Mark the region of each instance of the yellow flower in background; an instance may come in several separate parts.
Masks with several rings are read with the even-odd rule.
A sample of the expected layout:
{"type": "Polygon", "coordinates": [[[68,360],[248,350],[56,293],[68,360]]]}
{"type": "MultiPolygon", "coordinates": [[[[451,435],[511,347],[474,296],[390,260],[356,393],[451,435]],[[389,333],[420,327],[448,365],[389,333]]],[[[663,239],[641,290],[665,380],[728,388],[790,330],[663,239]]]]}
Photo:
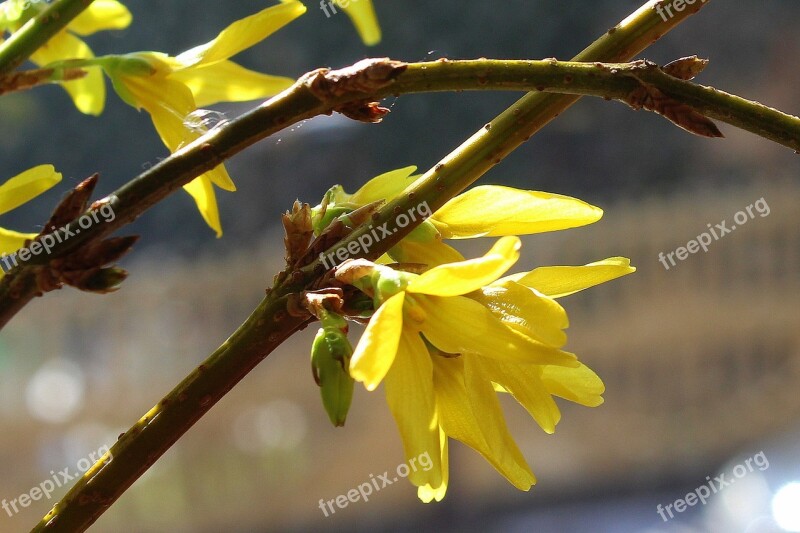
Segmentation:
{"type": "MultiPolygon", "coordinates": [[[[349,4],[343,8],[355,26],[364,44],[371,46],[380,42],[381,38],[381,31],[374,8],[371,0],[351,0],[349,4]]],[[[339,1],[344,5],[343,1],[339,1]]]]}
{"type": "Polygon", "coordinates": [[[381,31],[373,5],[372,0],[320,0],[320,8],[329,19],[333,14],[338,13],[338,9],[342,9],[346,13],[353,23],[365,45],[371,46],[380,42],[381,38],[381,31]]]}
{"type": "MultiPolygon", "coordinates": [[[[143,52],[105,58],[102,64],[120,97],[134,107],[148,112],[161,139],[172,152],[200,137],[202,133],[196,126],[187,122],[187,117],[199,107],[223,101],[246,101],[273,95],[290,86],[295,81],[289,78],[266,75],[246,69],[228,59],[259,42],[305,12],[305,8],[300,2],[292,1],[268,8],[231,24],[213,40],[174,57],[159,52],[143,52]]],[[[234,191],[235,187],[224,166],[220,165],[183,187],[193,198],[206,222],[221,237],[222,231],[215,195],[212,183],[225,190],[234,191]]]]}
{"type": "MultiPolygon", "coordinates": [[[[0,215],[10,211],[29,201],[52,187],[61,181],[62,175],[56,171],[52,165],[39,165],[11,178],[0,186],[0,215]]],[[[24,246],[26,240],[35,238],[38,233],[22,233],[5,229],[0,227],[0,256],[8,255],[24,246]]],[[[0,268],[0,276],[4,275],[0,268]]]]}
{"type": "MultiPolygon", "coordinates": [[[[82,13],[68,24],[66,28],[56,34],[30,57],[31,61],[41,67],[54,62],[75,59],[84,60],[94,58],[92,50],[79,36],[87,36],[99,31],[125,29],[133,19],[127,8],[117,0],[94,0],[82,13]]],[[[89,68],[85,77],[73,81],[59,82],[69,94],[79,111],[92,115],[98,115],[103,111],[105,100],[105,84],[101,72],[95,68],[89,68]]],[[[13,33],[32,17],[49,6],[48,2],[33,2],[29,0],[9,0],[0,4],[0,28],[13,33]]]]}

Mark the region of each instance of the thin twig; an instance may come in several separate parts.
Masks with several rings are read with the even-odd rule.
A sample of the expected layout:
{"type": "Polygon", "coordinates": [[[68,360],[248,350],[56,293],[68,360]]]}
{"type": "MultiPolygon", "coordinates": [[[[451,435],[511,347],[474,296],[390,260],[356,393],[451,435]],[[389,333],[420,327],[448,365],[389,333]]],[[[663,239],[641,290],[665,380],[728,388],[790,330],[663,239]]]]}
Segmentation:
{"type": "Polygon", "coordinates": [[[44,68],[42,69],[34,69],[22,71],[17,71],[4,75],[0,76],[0,96],[13,92],[31,89],[35,87],[60,81],[67,81],[79,79],[87,75],[87,71],[77,68],[62,69],[58,72],[52,68],[44,68]]]}

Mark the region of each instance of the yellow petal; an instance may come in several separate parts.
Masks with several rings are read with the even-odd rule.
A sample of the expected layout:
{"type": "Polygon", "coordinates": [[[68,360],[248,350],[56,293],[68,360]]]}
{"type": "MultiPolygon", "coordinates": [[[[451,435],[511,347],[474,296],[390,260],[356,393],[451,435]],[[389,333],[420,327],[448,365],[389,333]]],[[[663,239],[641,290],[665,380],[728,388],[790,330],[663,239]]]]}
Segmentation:
{"type": "Polygon", "coordinates": [[[561,416],[559,409],[542,381],[542,365],[527,365],[507,363],[476,356],[470,358],[485,379],[498,384],[507,392],[511,394],[529,413],[545,432],[552,434],[561,416]]]}
{"type": "Polygon", "coordinates": [[[434,375],[434,387],[441,424],[447,435],[460,441],[476,450],[499,472],[520,490],[528,490],[535,482],[535,478],[522,455],[508,432],[500,406],[490,383],[474,372],[464,357],[453,358],[433,357],[434,375]]]}
{"type": "Polygon", "coordinates": [[[418,487],[428,485],[438,488],[442,482],[442,476],[440,432],[433,387],[433,373],[431,359],[425,346],[418,334],[404,331],[401,337],[394,362],[385,377],[385,387],[387,402],[398,426],[403,443],[407,465],[409,466],[409,480],[418,487]],[[431,461],[432,466],[427,471],[417,465],[416,471],[411,466],[411,460],[417,461],[420,456],[431,461]]]}
{"type": "MultiPolygon", "coordinates": [[[[0,228],[0,254],[7,255],[18,250],[25,245],[25,240],[32,239],[38,235],[35,233],[21,233],[14,231],[0,228]]],[[[16,265],[16,263],[10,259],[3,265],[8,268],[16,265]]],[[[2,268],[0,268],[0,274],[2,274],[2,268]]]]}
{"type": "Polygon", "coordinates": [[[132,16],[127,7],[115,0],[94,0],[85,10],[68,25],[69,30],[80,35],[89,35],[96,32],[104,30],[123,29],[129,26],[132,20],[132,16]]]}
{"type": "Polygon", "coordinates": [[[165,145],[173,152],[200,134],[191,132],[184,120],[196,107],[191,91],[185,86],[179,82],[164,78],[160,76],[122,76],[120,79],[129,93],[135,100],[138,108],[143,108],[150,114],[157,131],[165,145]]]}
{"type": "Polygon", "coordinates": [[[231,192],[236,191],[236,187],[229,175],[226,168],[222,163],[212,170],[205,173],[204,176],[207,176],[211,181],[213,183],[222,189],[231,192]]]}
{"type": "Polygon", "coordinates": [[[581,363],[577,368],[570,368],[551,366],[543,366],[542,371],[542,380],[548,391],[552,394],[585,406],[595,407],[603,403],[602,393],[606,390],[602,381],[590,368],[581,363]]]}
{"type": "MultiPolygon", "coordinates": [[[[132,95],[138,106],[144,108],[151,116],[154,126],[165,145],[173,152],[200,137],[201,132],[191,130],[185,119],[196,107],[190,90],[180,82],[158,76],[124,76],[120,78],[128,93],[132,95]]],[[[223,164],[202,175],[224,190],[235,192],[236,188],[223,164]]],[[[219,227],[211,226],[220,233],[219,227]]]]}
{"type": "Polygon", "coordinates": [[[512,281],[507,281],[501,285],[493,284],[468,296],[490,309],[503,323],[525,335],[545,344],[557,347],[563,346],[567,339],[563,329],[567,328],[569,324],[566,312],[556,301],[526,287],[512,281]]]}
{"type": "MultiPolygon", "coordinates": [[[[88,72],[85,77],[74,80],[59,83],[69,94],[78,110],[88,115],[98,115],[103,111],[105,100],[105,81],[101,70],[97,67],[91,67],[84,69],[88,72]]],[[[94,54],[87,44],[80,39],[62,30],[31,56],[31,61],[40,66],[44,66],[52,62],[68,59],[84,59],[93,58],[94,54]]]]}
{"type": "Polygon", "coordinates": [[[258,99],[271,96],[291,86],[295,81],[290,78],[267,75],[246,69],[230,61],[222,61],[212,65],[196,68],[179,70],[170,75],[170,79],[178,81],[189,87],[193,94],[197,106],[202,107],[221,102],[246,101],[258,99]]]}
{"type": "MultiPolygon", "coordinates": [[[[173,152],[199,137],[201,133],[189,130],[184,118],[195,108],[191,92],[181,83],[156,76],[145,77],[133,76],[123,76],[121,80],[138,105],[148,111],[155,127],[164,144],[173,152]]],[[[218,239],[222,234],[218,208],[212,183],[226,190],[235,190],[235,186],[222,164],[198,177],[182,188],[191,195],[205,221],[215,232],[218,239]]]]}
{"type": "Polygon", "coordinates": [[[540,267],[526,274],[512,276],[498,281],[502,282],[508,279],[512,279],[523,285],[533,288],[552,298],[557,298],[569,295],[591,287],[618,278],[636,271],[635,267],[630,266],[630,260],[623,257],[614,257],[582,266],[556,266],[540,267]]]}
{"type": "Polygon", "coordinates": [[[202,216],[208,225],[215,231],[217,238],[221,237],[222,233],[221,224],[214,190],[209,178],[205,174],[196,178],[189,183],[183,186],[184,190],[192,196],[202,216]]]}
{"type": "Polygon", "coordinates": [[[407,287],[407,292],[441,296],[453,296],[462,295],[476,290],[495,281],[509,269],[518,260],[521,244],[519,238],[510,236],[499,239],[484,257],[434,267],[413,280],[407,287]]]}
{"type": "Polygon", "coordinates": [[[523,363],[552,364],[571,366],[578,366],[573,354],[548,346],[515,332],[505,325],[489,310],[478,302],[462,296],[450,297],[433,297],[428,296],[417,298],[428,318],[422,326],[422,331],[428,340],[437,348],[447,353],[477,353],[484,356],[512,362],[523,363]]]}
{"type": "Polygon", "coordinates": [[[381,200],[390,200],[397,196],[414,181],[409,179],[416,170],[417,166],[408,166],[402,168],[390,171],[377,176],[371,179],[366,183],[357,191],[349,197],[348,203],[354,204],[360,206],[381,200]]]}
{"type": "MultiPolygon", "coordinates": [[[[438,487],[434,487],[429,484],[418,487],[418,498],[425,503],[429,503],[432,501],[441,501],[445,495],[449,479],[449,457],[447,436],[440,425],[440,452],[441,474],[441,483],[438,487]]],[[[427,468],[427,463],[423,468],[427,468]]]]}
{"type": "Polygon", "coordinates": [[[222,31],[216,38],[209,42],[191,49],[181,54],[176,58],[185,68],[200,64],[208,65],[220,61],[225,60],[259,42],[305,12],[307,8],[301,3],[296,1],[283,3],[263,10],[255,14],[234,22],[222,31]]]}
{"type": "Polygon", "coordinates": [[[456,250],[448,245],[439,240],[435,240],[425,243],[403,239],[396,245],[390,249],[391,259],[397,262],[418,263],[424,264],[432,267],[449,263],[464,261],[464,257],[456,250]]]}
{"type": "Polygon", "coordinates": [[[567,229],[593,223],[601,218],[602,210],[575,198],[549,193],[522,190],[500,186],[478,186],[450,200],[434,214],[432,220],[445,238],[466,238],[486,236],[520,235],[567,229]]]}
{"type": "Polygon", "coordinates": [[[45,164],[31,168],[11,178],[0,186],[0,214],[5,213],[29,201],[55,185],[61,181],[62,175],[56,171],[52,165],[45,164]]]}
{"type": "Polygon", "coordinates": [[[364,383],[367,390],[374,390],[384,377],[391,367],[398,349],[403,325],[403,306],[405,295],[403,291],[387,299],[373,315],[355,349],[350,362],[350,373],[353,378],[364,383]]]}
{"type": "MultiPolygon", "coordinates": [[[[345,13],[350,17],[365,45],[370,46],[374,45],[380,42],[381,38],[381,31],[374,8],[371,0],[351,0],[344,9],[345,13]]],[[[337,0],[336,5],[341,5],[344,0],[337,0]]]]}

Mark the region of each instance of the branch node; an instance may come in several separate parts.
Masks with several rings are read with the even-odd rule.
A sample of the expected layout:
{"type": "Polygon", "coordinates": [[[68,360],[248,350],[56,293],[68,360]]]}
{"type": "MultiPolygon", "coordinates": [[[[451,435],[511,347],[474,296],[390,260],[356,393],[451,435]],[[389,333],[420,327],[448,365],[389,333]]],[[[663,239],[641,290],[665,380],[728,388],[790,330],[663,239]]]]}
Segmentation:
{"type": "Polygon", "coordinates": [[[407,63],[386,58],[368,58],[347,67],[337,70],[319,69],[311,73],[308,86],[312,93],[323,102],[355,93],[363,93],[368,94],[382,89],[392,84],[397,77],[407,69],[407,63]]]}

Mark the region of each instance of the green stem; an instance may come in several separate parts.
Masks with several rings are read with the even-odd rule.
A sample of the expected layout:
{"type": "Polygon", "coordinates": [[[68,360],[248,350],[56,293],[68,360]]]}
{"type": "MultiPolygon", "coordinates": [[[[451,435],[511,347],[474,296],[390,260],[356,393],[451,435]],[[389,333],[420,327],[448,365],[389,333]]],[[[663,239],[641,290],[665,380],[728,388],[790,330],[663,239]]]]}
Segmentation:
{"type": "MultiPolygon", "coordinates": [[[[251,369],[273,349],[309,319],[290,316],[285,310],[286,300],[290,294],[304,288],[297,280],[303,276],[291,275],[286,283],[274,288],[251,316],[226,343],[121,438],[111,449],[107,458],[102,459],[86,474],[36,527],[33,531],[81,531],[88,527],[214,403],[226,393],[251,369]]],[[[446,167],[434,168],[415,184],[415,191],[426,192],[430,188],[435,193],[427,197],[434,205],[440,205],[474,180],[509,150],[514,142],[521,143],[513,127],[523,128],[523,136],[532,133],[575,99],[556,97],[545,100],[526,98],[492,123],[499,126],[483,130],[473,137],[474,146],[465,145],[443,161],[446,167]],[[506,114],[512,118],[508,125],[502,120],[506,114]],[[490,138],[484,134],[494,132],[490,138]]],[[[627,19],[629,23],[619,37],[606,36],[593,46],[592,59],[620,60],[619,53],[631,56],[663,34],[686,17],[686,13],[679,14],[667,23],[653,24],[652,2],[627,19]]],[[[411,194],[405,194],[399,203],[393,202],[381,209],[379,216],[389,218],[395,207],[410,199],[411,194]]],[[[371,255],[387,250],[391,243],[382,241],[371,251],[371,255]]],[[[185,149],[179,152],[179,157],[190,152],[185,149]]],[[[290,118],[284,115],[281,125],[290,118]]]]}
{"type": "Polygon", "coordinates": [[[58,0],[26,22],[23,26],[0,45],[0,74],[8,73],[20,65],[89,6],[93,0],[58,0]]]}

